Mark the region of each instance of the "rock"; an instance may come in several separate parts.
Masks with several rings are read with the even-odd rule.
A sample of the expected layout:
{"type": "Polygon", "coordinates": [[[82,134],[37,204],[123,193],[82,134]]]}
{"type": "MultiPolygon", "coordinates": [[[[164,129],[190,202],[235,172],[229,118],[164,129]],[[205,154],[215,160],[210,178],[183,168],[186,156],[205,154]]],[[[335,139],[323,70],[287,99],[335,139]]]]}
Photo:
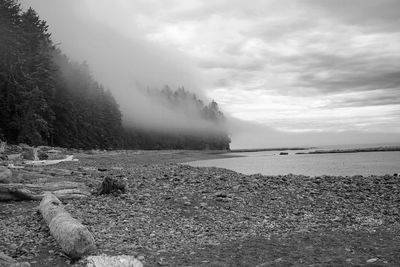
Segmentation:
{"type": "Polygon", "coordinates": [[[11,170],[10,170],[6,167],[0,166],[0,183],[10,183],[11,181],[12,174],[11,170]]]}
{"type": "Polygon", "coordinates": [[[377,261],[379,259],[377,258],[373,258],[369,259],[365,262],[369,263],[373,263],[377,261]]]}
{"type": "Polygon", "coordinates": [[[227,197],[227,194],[224,192],[216,192],[214,195],[216,196],[214,197],[225,198],[227,197]]]}

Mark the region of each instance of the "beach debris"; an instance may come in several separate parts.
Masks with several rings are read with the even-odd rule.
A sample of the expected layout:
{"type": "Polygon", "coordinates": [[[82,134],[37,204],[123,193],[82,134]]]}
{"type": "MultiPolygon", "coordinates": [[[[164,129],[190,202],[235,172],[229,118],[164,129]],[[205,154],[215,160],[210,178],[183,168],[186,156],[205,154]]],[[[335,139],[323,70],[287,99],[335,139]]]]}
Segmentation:
{"type": "Polygon", "coordinates": [[[60,200],[53,194],[46,194],[40,203],[39,210],[41,214],[48,226],[51,234],[55,239],[64,253],[72,259],[79,259],[91,252],[95,250],[95,241],[93,236],[85,226],[71,216],[64,208],[60,200]]]}
{"type": "Polygon", "coordinates": [[[74,162],[78,161],[80,160],[72,158],[75,156],[71,155],[67,155],[66,158],[62,159],[52,160],[34,160],[24,161],[24,164],[29,165],[39,166],[50,165],[59,164],[57,163],[70,161],[74,162]]]}
{"type": "Polygon", "coordinates": [[[138,259],[132,256],[125,255],[113,256],[103,255],[93,256],[91,256],[87,257],[87,267],[143,267],[143,263],[138,259]]]}
{"type": "Polygon", "coordinates": [[[6,166],[10,169],[23,169],[26,167],[22,166],[16,166],[12,163],[10,163],[6,166]]]}
{"type": "Polygon", "coordinates": [[[117,194],[126,193],[127,189],[127,183],[126,179],[107,176],[103,181],[98,191],[98,195],[105,194],[117,194]]]}
{"type": "Polygon", "coordinates": [[[58,154],[63,152],[61,150],[51,149],[46,151],[48,152],[46,153],[58,154]]]}

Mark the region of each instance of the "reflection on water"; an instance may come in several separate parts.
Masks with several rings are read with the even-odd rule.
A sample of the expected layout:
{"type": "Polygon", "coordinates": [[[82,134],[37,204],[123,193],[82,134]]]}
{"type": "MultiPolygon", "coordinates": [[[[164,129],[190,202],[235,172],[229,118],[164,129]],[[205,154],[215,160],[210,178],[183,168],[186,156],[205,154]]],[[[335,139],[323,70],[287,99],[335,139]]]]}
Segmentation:
{"type": "Polygon", "coordinates": [[[256,152],[234,153],[240,157],[189,162],[189,165],[203,167],[218,167],[230,169],[245,174],[251,174],[260,173],[266,175],[281,175],[291,173],[312,176],[328,175],[343,176],[361,175],[365,176],[370,175],[379,175],[400,173],[400,152],[376,152],[354,153],[332,154],[294,154],[301,151],[286,151],[290,155],[279,155],[280,151],[267,151],[263,152],[256,152]]]}

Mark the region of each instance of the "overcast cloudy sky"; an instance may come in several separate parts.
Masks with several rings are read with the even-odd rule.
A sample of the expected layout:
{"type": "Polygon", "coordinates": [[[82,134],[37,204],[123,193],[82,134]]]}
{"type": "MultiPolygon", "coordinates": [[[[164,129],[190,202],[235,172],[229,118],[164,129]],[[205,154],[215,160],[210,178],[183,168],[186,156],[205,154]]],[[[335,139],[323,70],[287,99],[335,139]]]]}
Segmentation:
{"type": "Polygon", "coordinates": [[[138,66],[145,61],[150,62],[145,71],[161,72],[143,81],[136,77],[136,82],[146,83],[157,76],[160,82],[181,84],[187,87],[200,87],[206,96],[215,99],[226,113],[240,119],[262,123],[278,130],[293,132],[324,131],[354,131],[400,133],[400,0],[276,0],[121,0],[115,1],[79,0],[23,0],[24,7],[31,6],[50,24],[50,29],[56,42],[60,42],[63,50],[73,58],[96,61],[95,56],[90,57],[90,49],[83,48],[95,30],[86,25],[95,25],[103,27],[107,38],[114,38],[116,34],[134,42],[138,66]],[[151,51],[145,50],[143,46],[151,46],[151,51]],[[85,40],[79,44],[78,38],[85,40]]]}

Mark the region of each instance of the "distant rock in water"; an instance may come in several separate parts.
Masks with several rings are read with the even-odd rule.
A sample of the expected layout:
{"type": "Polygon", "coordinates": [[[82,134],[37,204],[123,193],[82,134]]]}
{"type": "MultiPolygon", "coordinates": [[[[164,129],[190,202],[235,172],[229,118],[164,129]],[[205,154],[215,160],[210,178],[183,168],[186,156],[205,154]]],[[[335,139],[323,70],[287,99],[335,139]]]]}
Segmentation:
{"type": "Polygon", "coordinates": [[[280,155],[288,155],[290,153],[286,152],[280,152],[279,156],[280,155]]]}

